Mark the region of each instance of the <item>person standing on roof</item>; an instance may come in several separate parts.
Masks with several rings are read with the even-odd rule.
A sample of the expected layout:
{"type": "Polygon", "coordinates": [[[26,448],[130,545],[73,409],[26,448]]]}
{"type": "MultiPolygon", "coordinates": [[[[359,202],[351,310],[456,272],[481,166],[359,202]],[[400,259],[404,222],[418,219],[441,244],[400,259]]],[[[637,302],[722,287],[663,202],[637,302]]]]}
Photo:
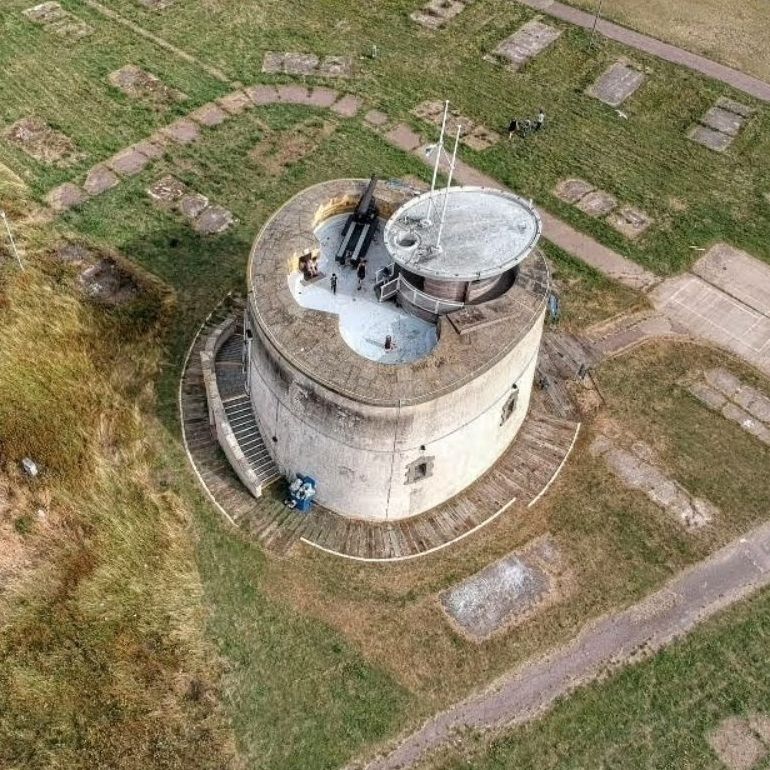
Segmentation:
{"type": "Polygon", "coordinates": [[[366,260],[361,260],[358,265],[357,269],[357,273],[358,283],[357,290],[362,290],[363,282],[366,276],[366,260]]]}

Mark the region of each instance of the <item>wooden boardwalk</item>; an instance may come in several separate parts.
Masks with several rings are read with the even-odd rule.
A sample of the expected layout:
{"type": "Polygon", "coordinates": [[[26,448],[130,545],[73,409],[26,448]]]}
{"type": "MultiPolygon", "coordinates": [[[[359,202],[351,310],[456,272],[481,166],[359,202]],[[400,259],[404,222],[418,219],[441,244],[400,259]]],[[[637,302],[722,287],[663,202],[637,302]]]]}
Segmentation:
{"type": "Polygon", "coordinates": [[[211,330],[230,313],[242,311],[236,302],[217,309],[201,329],[193,345],[183,374],[180,392],[180,408],[185,444],[195,472],[208,495],[226,517],[277,555],[284,555],[299,542],[338,556],[364,561],[384,562],[411,559],[439,550],[470,535],[502,514],[513,505],[527,505],[537,500],[561,468],[576,440],[579,422],[557,416],[539,391],[534,392],[530,412],[515,440],[494,467],[466,490],[437,508],[409,519],[383,523],[343,517],[316,505],[309,514],[301,514],[283,506],[284,485],[280,481],[267,489],[260,500],[252,497],[234,474],[209,427],[205,393],[199,355],[211,330]]]}

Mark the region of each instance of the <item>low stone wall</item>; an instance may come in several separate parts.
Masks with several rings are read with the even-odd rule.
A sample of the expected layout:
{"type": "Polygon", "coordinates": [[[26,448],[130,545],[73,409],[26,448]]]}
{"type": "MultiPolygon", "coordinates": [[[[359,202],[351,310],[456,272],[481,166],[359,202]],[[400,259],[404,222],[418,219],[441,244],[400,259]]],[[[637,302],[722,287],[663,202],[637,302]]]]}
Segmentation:
{"type": "Polygon", "coordinates": [[[242,451],[232,430],[218,388],[215,368],[216,356],[221,347],[232,337],[235,327],[235,318],[230,317],[217,326],[210,335],[203,350],[200,354],[202,370],[206,393],[209,422],[215,433],[219,444],[234,471],[251,494],[258,499],[262,495],[262,489],[256,474],[242,451]]]}

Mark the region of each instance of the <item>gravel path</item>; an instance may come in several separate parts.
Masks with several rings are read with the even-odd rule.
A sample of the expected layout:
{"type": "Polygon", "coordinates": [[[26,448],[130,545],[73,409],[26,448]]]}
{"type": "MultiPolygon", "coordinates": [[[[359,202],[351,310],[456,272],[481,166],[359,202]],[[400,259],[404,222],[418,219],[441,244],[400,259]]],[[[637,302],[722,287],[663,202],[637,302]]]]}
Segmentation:
{"type": "Polygon", "coordinates": [[[757,528],[674,578],[659,591],[627,609],[604,617],[586,628],[569,644],[542,658],[534,660],[497,682],[489,689],[438,714],[389,753],[362,765],[367,770],[402,770],[413,766],[429,753],[459,738],[464,729],[495,730],[529,721],[551,705],[555,699],[594,679],[607,669],[639,660],[657,651],[717,612],[770,583],[770,522],[757,528]]]}
{"type": "MultiPolygon", "coordinates": [[[[722,82],[766,102],[770,102],[770,83],[704,57],[600,18],[595,31],[606,37],[633,48],[695,71],[722,82]]],[[[594,14],[577,9],[556,0],[518,0],[523,4],[569,23],[588,29],[593,27],[595,18],[594,14]]]]}

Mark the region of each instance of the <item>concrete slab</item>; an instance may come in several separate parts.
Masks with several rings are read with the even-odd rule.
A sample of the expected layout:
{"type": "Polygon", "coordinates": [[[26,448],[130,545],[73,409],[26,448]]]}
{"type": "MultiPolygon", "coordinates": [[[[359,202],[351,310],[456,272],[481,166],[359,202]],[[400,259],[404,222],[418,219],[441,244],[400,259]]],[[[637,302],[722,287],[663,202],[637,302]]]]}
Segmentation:
{"type": "Polygon", "coordinates": [[[687,329],[693,336],[702,338],[733,353],[751,363],[770,377],[770,318],[736,299],[695,275],[688,274],[664,281],[648,295],[654,306],[678,324],[687,329]]]}
{"type": "Polygon", "coordinates": [[[633,240],[637,238],[645,232],[653,222],[652,218],[644,212],[637,208],[628,205],[624,205],[618,210],[613,213],[607,218],[607,222],[615,229],[628,238],[633,240]]]}
{"type": "Polygon", "coordinates": [[[5,130],[4,137],[8,141],[36,160],[49,165],[68,165],[76,160],[77,155],[74,143],[69,137],[54,129],[43,119],[37,116],[30,116],[16,121],[5,130]]]}
{"type": "Polygon", "coordinates": [[[466,2],[463,0],[431,0],[422,9],[411,14],[410,18],[423,26],[432,29],[436,29],[442,26],[459,14],[465,8],[466,2]]]}
{"type": "Polygon", "coordinates": [[[481,125],[477,125],[462,138],[461,142],[471,149],[478,152],[485,150],[493,146],[499,142],[501,138],[499,134],[481,125]]]}
{"type": "Polygon", "coordinates": [[[114,87],[131,97],[147,101],[156,104],[170,104],[186,100],[187,96],[180,91],[166,85],[156,76],[131,63],[107,75],[108,82],[114,87]]]}
{"type": "Polygon", "coordinates": [[[339,97],[339,93],[333,89],[322,87],[316,87],[311,90],[308,100],[309,105],[321,108],[330,108],[339,97]]]}
{"type": "Polygon", "coordinates": [[[65,40],[75,42],[93,33],[93,28],[73,14],[63,9],[58,2],[45,2],[22,11],[23,15],[32,22],[43,27],[48,31],[65,40]]]}
{"type": "Polygon", "coordinates": [[[587,94],[613,107],[618,107],[639,89],[646,79],[645,73],[621,60],[610,66],[586,91],[587,94]]]}
{"type": "Polygon", "coordinates": [[[85,181],[83,187],[89,195],[94,196],[98,195],[114,187],[119,183],[119,179],[110,169],[103,165],[99,165],[92,168],[88,173],[85,181]]]}
{"type": "Polygon", "coordinates": [[[389,116],[385,113],[378,110],[369,110],[364,117],[364,120],[370,125],[376,127],[381,127],[389,121],[389,116]]]}
{"type": "Polygon", "coordinates": [[[711,247],[706,254],[693,265],[691,271],[708,282],[757,311],[770,318],[770,265],[757,259],[746,252],[724,243],[718,243],[711,247]]]}
{"type": "Polygon", "coordinates": [[[360,98],[351,94],[345,95],[330,108],[342,117],[351,118],[357,114],[363,103],[360,98]]]}
{"type": "Polygon", "coordinates": [[[317,69],[317,75],[322,77],[333,78],[348,78],[352,76],[353,72],[353,67],[352,58],[348,56],[330,55],[323,58],[317,69]]]}
{"type": "Polygon", "coordinates": [[[266,51],[263,58],[262,72],[268,74],[278,74],[283,73],[284,69],[285,53],[280,52],[266,51]]]}
{"type": "Polygon", "coordinates": [[[553,194],[558,198],[563,201],[573,205],[577,203],[590,193],[597,189],[593,185],[584,180],[577,178],[569,178],[559,182],[553,190],[553,194]]]}
{"type": "Polygon", "coordinates": [[[259,106],[268,104],[272,104],[278,101],[278,95],[274,86],[270,85],[255,85],[245,89],[245,92],[254,105],[259,106]]]}
{"type": "Polygon", "coordinates": [[[46,201],[51,208],[58,213],[79,206],[87,200],[89,196],[83,189],[72,183],[67,182],[51,190],[46,197],[46,201]]]}
{"type": "Polygon", "coordinates": [[[599,435],[589,448],[592,454],[604,459],[610,469],[627,488],[642,492],[656,505],[675,517],[682,525],[691,530],[701,529],[718,515],[717,508],[707,501],[690,495],[681,484],[667,476],[663,470],[650,461],[651,450],[639,451],[639,441],[629,451],[616,444],[605,436],[599,435]]]}
{"type": "Polygon", "coordinates": [[[200,136],[200,128],[198,124],[191,120],[186,118],[181,118],[164,128],[163,132],[168,138],[177,143],[182,144],[188,144],[197,140],[200,136]]]}
{"type": "Polygon", "coordinates": [[[254,103],[244,91],[235,91],[216,100],[217,104],[226,112],[232,115],[237,115],[254,106],[254,103]]]}
{"type": "Polygon", "coordinates": [[[132,147],[119,152],[106,162],[111,169],[122,176],[132,176],[138,174],[149,164],[150,160],[147,156],[132,147]]]}
{"type": "Polygon", "coordinates": [[[165,146],[162,142],[158,142],[148,139],[137,143],[133,148],[152,160],[160,159],[165,154],[166,150],[165,146]]]}
{"type": "MultiPolygon", "coordinates": [[[[555,580],[537,560],[528,547],[510,554],[440,594],[441,606],[453,624],[465,635],[475,641],[480,641],[522,619],[543,603],[555,589],[555,580]]],[[[552,549],[556,548],[552,540],[548,538],[552,549]]]]}
{"type": "Polygon", "coordinates": [[[724,152],[732,143],[733,137],[729,135],[701,125],[696,125],[687,134],[688,138],[712,150],[719,152],[724,152]]]}
{"type": "Polygon", "coordinates": [[[618,203],[616,198],[607,192],[600,190],[595,190],[586,195],[578,201],[577,208],[590,216],[597,218],[603,217],[611,213],[617,207],[618,203]]]}
{"type": "Polygon", "coordinates": [[[207,127],[214,127],[221,124],[228,118],[228,114],[216,104],[212,103],[208,103],[203,105],[188,115],[191,119],[207,127]]]}
{"type": "Polygon", "coordinates": [[[187,192],[187,187],[182,181],[171,175],[165,175],[154,183],[147,189],[147,193],[152,199],[158,203],[166,205],[172,205],[181,199],[187,192]]]}
{"type": "Polygon", "coordinates": [[[706,126],[720,132],[734,137],[736,137],[745,123],[745,119],[739,115],[716,106],[709,109],[701,119],[701,123],[706,126]]]}
{"type": "Polygon", "coordinates": [[[205,235],[219,234],[227,230],[233,225],[235,221],[231,212],[221,206],[213,205],[204,210],[193,223],[193,228],[198,232],[205,235]]]}
{"type": "Polygon", "coordinates": [[[289,85],[282,85],[277,87],[278,100],[283,103],[296,104],[308,104],[310,95],[307,87],[299,85],[287,84],[289,85]]]}
{"type": "Polygon", "coordinates": [[[494,54],[508,61],[511,69],[515,70],[519,69],[557,40],[561,34],[561,30],[537,20],[533,19],[525,24],[515,33],[500,43],[494,51],[494,54]]]}
{"type": "Polygon", "coordinates": [[[717,102],[716,106],[740,116],[747,119],[756,113],[756,109],[726,97],[720,97],[717,102]]]}

